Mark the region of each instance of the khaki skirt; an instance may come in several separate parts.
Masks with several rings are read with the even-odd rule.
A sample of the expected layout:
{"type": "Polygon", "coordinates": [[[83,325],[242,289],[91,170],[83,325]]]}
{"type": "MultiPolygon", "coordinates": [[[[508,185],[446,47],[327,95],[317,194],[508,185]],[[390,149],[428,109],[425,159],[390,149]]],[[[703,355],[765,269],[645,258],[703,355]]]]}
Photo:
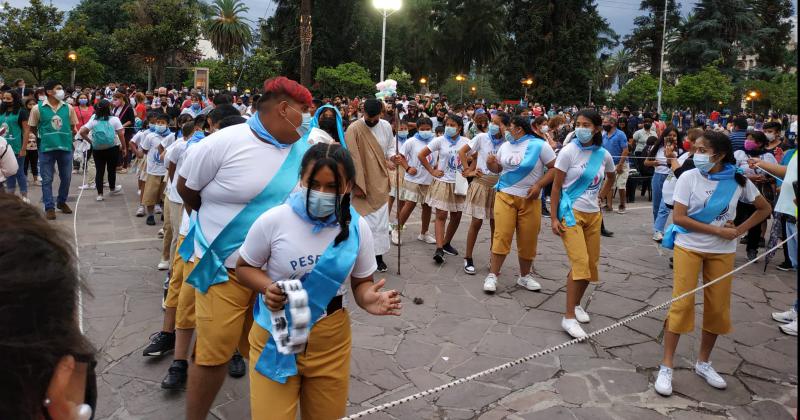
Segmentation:
{"type": "Polygon", "coordinates": [[[451,212],[460,212],[464,211],[465,205],[465,196],[456,195],[454,191],[455,187],[455,183],[447,183],[437,179],[434,179],[430,187],[426,201],[429,206],[436,209],[451,212]]]}
{"type": "Polygon", "coordinates": [[[389,174],[390,190],[389,196],[397,198],[397,172],[399,171],[401,194],[404,182],[404,177],[406,173],[405,169],[403,167],[399,167],[395,170],[388,170],[389,174]]]}
{"type": "Polygon", "coordinates": [[[401,187],[399,200],[413,202],[419,204],[426,204],[426,201],[430,186],[403,180],[401,187]]]}
{"type": "Polygon", "coordinates": [[[495,187],[500,175],[481,175],[483,176],[474,178],[469,187],[466,197],[466,203],[464,212],[466,216],[470,216],[477,219],[486,220],[490,220],[494,218],[495,187]]]}

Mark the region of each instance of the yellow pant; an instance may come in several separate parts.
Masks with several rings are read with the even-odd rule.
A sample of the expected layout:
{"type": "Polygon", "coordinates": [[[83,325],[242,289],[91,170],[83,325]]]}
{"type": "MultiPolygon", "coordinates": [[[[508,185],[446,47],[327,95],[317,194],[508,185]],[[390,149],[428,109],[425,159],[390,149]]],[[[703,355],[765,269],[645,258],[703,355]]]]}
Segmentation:
{"type": "Polygon", "coordinates": [[[601,212],[591,213],[586,213],[573,209],[576,225],[568,228],[562,219],[562,223],[566,229],[561,236],[571,267],[572,279],[594,282],[599,280],[598,267],[600,252],[600,235],[602,220],[601,212]]]}
{"type": "Polygon", "coordinates": [[[256,364],[270,334],[256,323],[250,331],[250,386],[251,418],[262,420],[295,420],[299,401],[302,419],[325,420],[339,419],[345,415],[349,386],[349,376],[351,345],[350,319],[347,311],[343,309],[335,312],[315,324],[311,331],[306,351],[296,356],[298,374],[289,378],[284,385],[270,379],[255,370],[256,364]]]}
{"type": "Polygon", "coordinates": [[[195,363],[204,366],[218,366],[227,363],[230,359],[237,347],[242,355],[248,355],[249,346],[247,336],[253,321],[253,306],[255,294],[252,290],[238,283],[234,269],[228,269],[229,281],[211,286],[205,294],[195,290],[196,331],[197,335],[195,350],[195,363]]]}
{"type": "Polygon", "coordinates": [[[495,196],[494,207],[494,213],[495,229],[492,244],[492,253],[500,255],[509,255],[511,248],[511,244],[515,230],[517,237],[517,249],[519,257],[526,260],[532,260],[536,257],[538,239],[541,223],[541,199],[526,199],[498,191],[495,196]]]}
{"type": "MultiPolygon", "coordinates": [[[[672,297],[676,297],[693,289],[698,286],[698,277],[702,268],[703,280],[704,284],[721,276],[733,270],[735,261],[735,253],[724,254],[706,253],[689,250],[675,245],[673,258],[674,274],[672,297]]],[[[703,318],[703,330],[713,334],[721,335],[729,333],[731,329],[730,307],[732,276],[728,277],[704,289],[703,318]]],[[[666,328],[671,332],[678,334],[690,333],[694,330],[695,312],[695,295],[693,294],[671,304],[668,312],[666,328]]]]}
{"type": "Polygon", "coordinates": [[[195,291],[194,287],[184,281],[190,274],[194,267],[195,263],[191,261],[187,262],[181,260],[182,264],[181,286],[179,292],[177,309],[176,314],[176,329],[193,329],[196,327],[195,306],[195,291]]]}
{"type": "MultiPolygon", "coordinates": [[[[171,308],[177,308],[178,304],[180,290],[184,280],[183,271],[184,261],[177,252],[172,260],[172,261],[168,292],[165,301],[165,306],[171,308]]],[[[179,247],[185,238],[183,235],[179,235],[177,241],[177,247],[179,247]]],[[[170,208],[167,205],[165,209],[170,208]]]]}
{"type": "Polygon", "coordinates": [[[166,184],[164,181],[164,176],[149,175],[148,173],[146,180],[142,199],[143,203],[142,204],[146,206],[152,206],[159,203],[163,198],[166,184]]]}

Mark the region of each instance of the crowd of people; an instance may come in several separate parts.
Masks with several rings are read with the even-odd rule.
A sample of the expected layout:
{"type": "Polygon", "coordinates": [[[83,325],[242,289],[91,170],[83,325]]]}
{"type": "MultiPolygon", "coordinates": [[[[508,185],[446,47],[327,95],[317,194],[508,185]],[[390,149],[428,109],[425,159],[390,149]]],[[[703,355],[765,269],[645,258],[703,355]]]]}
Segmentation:
{"type": "MultiPolygon", "coordinates": [[[[161,387],[186,390],[187,419],[204,419],[227,375],[241,378],[249,369],[252,418],[294,419],[299,408],[304,418],[340,418],[346,411],[351,343],[347,288],[356,304],[371,315],[401,315],[401,295],[373,275],[389,269],[383,256],[406,239],[405,225],[420,206],[421,229],[411,235],[430,249],[434,265],[463,254],[463,271],[470,276],[484,271],[483,291],[496,293],[503,266],[515,239],[519,270],[516,284],[530,292],[542,289],[533,270],[543,218],[549,218],[550,231],[561,239],[569,262],[562,327],[571,338],[584,338],[591,318],[581,303],[589,284],[601,281],[598,268],[602,236],[612,236],[603,219],[615,212],[623,216],[637,190],[652,197],[652,239],[673,250],[674,297],[695,287],[701,271],[705,282],[728,275],[704,291],[703,338],[695,370],[711,387],[726,388],[725,380],[711,367],[710,357],[717,335],[730,333],[731,273],[740,237],[751,260],[767,245],[767,218],[773,217],[770,239],[789,238],[779,270],[797,270],[796,203],[796,117],[733,115],[729,112],[675,111],[672,116],[628,108],[544,106],[538,103],[450,103],[445,95],[402,95],[385,99],[336,97],[315,99],[306,87],[283,77],[268,80],[254,94],[212,93],[163,87],[147,93],[127,84],[68,89],[55,80],[31,90],[21,81],[1,92],[0,116],[0,181],[8,194],[0,197],[0,207],[21,218],[35,218],[28,196],[28,168],[33,172],[32,184],[41,186],[45,219],[73,212],[67,203],[72,173],[88,172],[83,190],[95,190],[97,202],[122,192],[117,174],[135,176],[138,186],[136,214],[146,225],[157,226],[164,245],[156,268],[166,271],[163,328],[151,336],[142,354],[146,357],[174,356],[161,387]],[[465,249],[459,250],[452,244],[464,214],[470,218],[465,249]],[[487,250],[476,250],[477,238],[487,221],[492,242],[487,250]],[[57,171],[60,183],[55,200],[51,189],[57,171]]],[[[673,360],[680,335],[694,331],[694,297],[673,303],[665,322],[664,355],[654,389],[670,396],[673,360]]],[[[37,398],[0,410],[0,417],[16,418],[31,407],[47,412],[87,408],[41,388],[37,398]]],[[[35,224],[37,231],[0,230],[0,234],[31,238],[58,252],[52,258],[74,259],[60,238],[48,239],[46,224],[35,224]]],[[[71,376],[79,358],[67,348],[60,357],[27,364],[13,358],[8,362],[52,372],[71,376]]],[[[784,333],[797,335],[796,307],[774,315],[784,333]]],[[[74,348],[84,348],[70,325],[62,325],[74,348]]],[[[7,325],[5,337],[24,340],[23,333],[7,325]]],[[[76,273],[59,273],[70,278],[67,293],[77,288],[76,273]]],[[[40,281],[56,281],[57,273],[46,272],[40,281]]],[[[75,311],[64,305],[64,324],[75,311]]],[[[0,281],[8,291],[23,285],[0,281]]]]}

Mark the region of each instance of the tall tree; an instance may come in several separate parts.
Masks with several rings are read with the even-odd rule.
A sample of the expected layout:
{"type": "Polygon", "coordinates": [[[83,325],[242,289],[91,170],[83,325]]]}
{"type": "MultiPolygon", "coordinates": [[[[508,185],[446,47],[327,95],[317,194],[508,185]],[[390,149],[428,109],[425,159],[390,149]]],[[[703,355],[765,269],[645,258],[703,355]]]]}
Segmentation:
{"type": "Polygon", "coordinates": [[[130,0],[82,0],[68,14],[66,26],[72,25],[85,28],[85,34],[80,42],[92,48],[96,53],[98,62],[103,65],[106,80],[133,80],[135,75],[128,61],[120,58],[125,56],[116,49],[116,45],[109,41],[109,36],[118,28],[124,27],[130,19],[130,15],[124,6],[130,0]]]}
{"type": "Polygon", "coordinates": [[[253,39],[252,30],[249,24],[249,20],[244,16],[249,10],[242,0],[214,0],[210,7],[211,15],[204,25],[204,33],[216,51],[224,57],[231,55],[241,55],[246,51],[253,39]]]}
{"type": "Polygon", "coordinates": [[[63,35],[59,30],[64,18],[64,13],[53,6],[44,5],[41,0],[30,0],[30,4],[23,9],[11,7],[6,3],[6,7],[0,11],[0,59],[0,68],[19,68],[29,71],[38,82],[42,82],[44,72],[52,63],[55,52],[65,49],[63,35]]]}
{"type": "Polygon", "coordinates": [[[786,48],[790,39],[792,28],[792,22],[788,19],[793,16],[794,12],[791,0],[753,0],[753,7],[758,18],[758,28],[754,35],[761,41],[755,44],[755,51],[758,55],[757,68],[752,75],[759,78],[766,79],[774,77],[785,63],[786,55],[786,48]]]}
{"type": "MultiPolygon", "coordinates": [[[[634,28],[631,34],[625,37],[623,44],[625,49],[631,52],[632,58],[632,64],[645,69],[654,76],[658,76],[661,62],[661,52],[664,29],[664,0],[641,0],[639,10],[646,12],[646,14],[638,16],[634,19],[634,28]]],[[[668,32],[673,30],[680,24],[680,4],[673,0],[667,0],[667,19],[666,26],[668,32]]]]}

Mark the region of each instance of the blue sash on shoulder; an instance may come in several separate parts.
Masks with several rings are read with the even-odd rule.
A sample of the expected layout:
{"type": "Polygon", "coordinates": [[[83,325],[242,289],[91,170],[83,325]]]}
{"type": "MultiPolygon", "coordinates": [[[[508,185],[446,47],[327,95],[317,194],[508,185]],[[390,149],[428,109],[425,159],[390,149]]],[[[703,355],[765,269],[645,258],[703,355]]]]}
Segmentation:
{"type": "MultiPolygon", "coordinates": [[[[351,219],[348,239],[335,246],[332,241],[328,247],[317,262],[313,270],[301,278],[302,284],[308,295],[311,314],[311,322],[309,326],[309,334],[313,334],[313,325],[319,320],[326,309],[328,304],[335,296],[342,284],[346,280],[354,265],[359,251],[359,214],[351,207],[351,219]]],[[[270,333],[270,337],[257,362],[255,369],[263,375],[279,383],[286,383],[288,377],[298,375],[295,355],[285,355],[280,353],[272,336],[272,323],[269,309],[264,302],[264,295],[259,293],[254,310],[254,319],[256,323],[270,333]]],[[[289,310],[284,310],[288,321],[291,326],[291,314],[289,310]]]]}
{"type": "Polygon", "coordinates": [[[498,191],[516,184],[526,177],[534,168],[539,158],[540,153],[544,144],[544,140],[530,135],[525,135],[520,141],[528,140],[529,141],[522,161],[517,169],[505,173],[501,175],[498,182],[494,187],[498,191]]]}
{"type": "Polygon", "coordinates": [[[333,105],[327,104],[318,108],[311,122],[310,129],[317,128],[319,127],[318,121],[320,113],[327,108],[331,109],[335,112],[337,128],[339,139],[340,144],[347,150],[344,134],[342,118],[338,110],[333,105]]]}
{"type": "Polygon", "coordinates": [[[597,147],[592,153],[585,169],[578,180],[572,184],[569,188],[563,189],[560,199],[558,213],[559,219],[563,219],[567,227],[575,226],[576,222],[573,210],[573,204],[586,190],[591,184],[600,169],[604,159],[606,150],[601,147],[597,147]]]}
{"type": "MultiPolygon", "coordinates": [[[[735,180],[736,167],[728,163],[723,170],[717,173],[708,175],[708,179],[720,181],[706,204],[700,211],[687,215],[693,219],[705,224],[709,224],[726,209],[733,195],[737,189],[738,185],[735,180]]],[[[670,249],[674,249],[674,242],[677,234],[685,234],[691,231],[681,226],[674,224],[670,224],[666,229],[661,244],[663,248],[670,249]]]]}
{"type": "MultiPolygon", "coordinates": [[[[197,261],[193,270],[186,281],[202,293],[206,293],[209,287],[215,284],[226,282],[229,278],[224,262],[232,253],[240,248],[251,226],[259,216],[268,210],[283,203],[291,192],[297,185],[302,157],[311,146],[303,138],[293,144],[288,155],[278,171],[260,194],[256,196],[224,227],[210,245],[203,235],[198,216],[183,242],[187,247],[196,244],[201,250],[201,255],[196,255],[197,261]]],[[[180,252],[182,257],[189,252],[182,246],[180,252]]]]}

